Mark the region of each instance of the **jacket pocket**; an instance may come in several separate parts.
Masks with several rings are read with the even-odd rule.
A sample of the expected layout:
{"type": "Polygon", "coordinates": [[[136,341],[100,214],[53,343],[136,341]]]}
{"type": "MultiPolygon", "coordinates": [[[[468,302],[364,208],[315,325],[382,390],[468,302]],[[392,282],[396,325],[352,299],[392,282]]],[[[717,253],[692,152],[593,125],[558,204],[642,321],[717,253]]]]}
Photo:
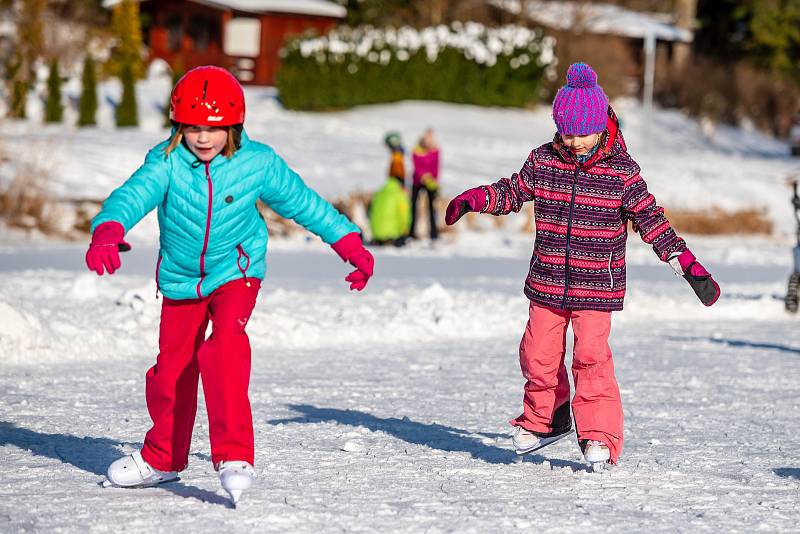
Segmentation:
{"type": "Polygon", "coordinates": [[[534,271],[539,265],[541,263],[538,256],[538,252],[534,250],[529,266],[529,273],[531,276],[534,272],[534,271]]]}
{"type": "Polygon", "coordinates": [[[613,291],[614,285],[614,279],[612,270],[613,252],[614,251],[610,252],[609,251],[609,256],[607,266],[607,271],[609,276],[610,282],[610,289],[612,289],[613,291]]]}

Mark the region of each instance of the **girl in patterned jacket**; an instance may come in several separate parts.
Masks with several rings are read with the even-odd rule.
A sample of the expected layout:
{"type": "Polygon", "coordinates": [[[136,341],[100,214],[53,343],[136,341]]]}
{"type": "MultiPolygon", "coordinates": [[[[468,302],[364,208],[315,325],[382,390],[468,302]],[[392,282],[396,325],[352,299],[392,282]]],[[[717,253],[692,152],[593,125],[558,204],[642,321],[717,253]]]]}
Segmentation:
{"type": "Polygon", "coordinates": [[[567,326],[571,321],[575,338],[572,371],[575,387],[572,408],[579,446],[594,469],[617,463],[623,444],[623,414],[608,341],[612,311],[622,310],[625,290],[625,251],[628,221],[660,258],[688,281],[705,305],[710,306],[719,296],[719,287],[675,233],[640,175],[640,168],[627,152],[619,125],[593,70],[587,64],[577,63],[568,68],[567,85],[561,88],[554,99],[553,118],[558,130],[552,142],[533,149],[520,171],[495,183],[468,190],[450,201],[445,220],[450,226],[468,211],[501,215],[520,211],[524,202],[535,201],[536,239],[524,292],[530,301],[530,317],[520,345],[520,361],[525,383],[522,414],[510,422],[515,428],[511,438],[518,455],[535,451],[571,433],[570,387],[564,362],[567,326]]]}
{"type": "Polygon", "coordinates": [[[357,269],[346,278],[352,289],[362,290],[373,273],[373,257],[362,245],[358,228],[311,189],[269,146],[250,140],[244,130],[245,107],[244,92],[236,79],[224,68],[208,66],[192,69],[177,83],[171,94],[171,118],[175,127],[171,138],[150,150],[142,166],[106,200],[92,223],[92,240],[86,256],[87,266],[99,275],[120,269],[119,251],[130,250],[123,236],[149,212],[157,207],[160,232],[160,248],[156,274],[157,287],[163,295],[158,358],[146,376],[146,401],[153,425],[145,437],[143,448],[110,464],[107,485],[122,487],[143,487],[170,481],[186,468],[197,404],[198,380],[202,379],[208,414],[212,462],[220,474],[220,482],[235,503],[252,482],[254,457],[253,423],[248,395],[251,351],[245,328],[253,309],[266,268],[267,229],[255,203],[260,199],[282,216],[294,220],[330,244],[337,254],[357,269]],[[213,330],[207,340],[205,334],[209,321],[213,330]]]}

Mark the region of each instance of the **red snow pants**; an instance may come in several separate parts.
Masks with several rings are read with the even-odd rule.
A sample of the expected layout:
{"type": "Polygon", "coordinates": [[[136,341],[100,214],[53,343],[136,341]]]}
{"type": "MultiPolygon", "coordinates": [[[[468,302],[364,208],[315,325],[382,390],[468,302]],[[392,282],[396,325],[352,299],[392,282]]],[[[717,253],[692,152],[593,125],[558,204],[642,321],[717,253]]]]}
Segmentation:
{"type": "Polygon", "coordinates": [[[252,417],[248,394],[251,360],[251,350],[245,327],[253,310],[260,287],[260,279],[247,278],[249,285],[242,279],[228,282],[203,299],[175,300],[164,298],[161,313],[159,351],[156,363],[146,374],[146,402],[154,426],[146,434],[142,458],[156,469],[164,471],[182,471],[187,467],[192,433],[197,409],[198,381],[201,376],[208,415],[212,462],[216,466],[223,461],[236,460],[254,463],[254,441],[252,417]],[[206,330],[210,320],[212,327],[212,334],[206,340],[206,330]]]}
{"type": "Polygon", "coordinates": [[[539,434],[562,433],[571,427],[569,406],[570,386],[565,363],[567,326],[571,321],[574,333],[574,348],[572,370],[575,393],[571,404],[579,443],[585,440],[603,441],[610,448],[611,462],[616,463],[623,446],[623,415],[619,390],[615,377],[611,350],[608,344],[611,324],[611,312],[559,310],[531,304],[529,320],[520,345],[520,362],[523,376],[527,381],[524,388],[523,411],[511,424],[539,434]]]}

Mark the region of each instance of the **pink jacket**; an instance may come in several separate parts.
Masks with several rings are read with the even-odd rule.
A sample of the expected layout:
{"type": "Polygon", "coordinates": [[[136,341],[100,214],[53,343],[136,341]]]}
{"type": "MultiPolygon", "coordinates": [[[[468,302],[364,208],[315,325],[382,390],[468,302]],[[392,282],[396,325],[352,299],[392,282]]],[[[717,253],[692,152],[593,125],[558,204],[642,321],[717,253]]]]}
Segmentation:
{"type": "Polygon", "coordinates": [[[422,185],[422,177],[429,174],[434,180],[438,181],[439,176],[440,162],[439,156],[440,152],[438,148],[427,150],[418,145],[413,149],[412,159],[414,168],[413,179],[413,185],[416,186],[422,185]]]}

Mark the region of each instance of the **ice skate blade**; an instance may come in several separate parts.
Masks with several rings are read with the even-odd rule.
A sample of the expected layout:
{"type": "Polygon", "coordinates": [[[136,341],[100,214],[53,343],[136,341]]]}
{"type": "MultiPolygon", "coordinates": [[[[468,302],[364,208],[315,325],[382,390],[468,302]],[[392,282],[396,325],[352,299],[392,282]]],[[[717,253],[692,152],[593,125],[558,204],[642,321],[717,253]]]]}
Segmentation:
{"type": "Polygon", "coordinates": [[[590,468],[592,472],[597,473],[601,473],[607,470],[607,463],[606,461],[602,461],[600,462],[594,462],[590,463],[590,468]]]}
{"type": "Polygon", "coordinates": [[[242,492],[242,490],[240,489],[234,489],[230,490],[225,490],[228,492],[233,508],[237,508],[242,492]]]}
{"type": "Polygon", "coordinates": [[[515,449],[516,453],[520,459],[526,455],[541,449],[554,443],[572,434],[571,430],[560,435],[546,438],[541,438],[539,442],[536,446],[528,449],[515,449]]]}
{"type": "Polygon", "coordinates": [[[139,484],[138,485],[128,486],[115,485],[110,481],[106,479],[101,483],[101,487],[106,488],[136,489],[140,489],[144,488],[155,487],[167,483],[179,481],[181,477],[175,477],[158,481],[139,484]]]}

